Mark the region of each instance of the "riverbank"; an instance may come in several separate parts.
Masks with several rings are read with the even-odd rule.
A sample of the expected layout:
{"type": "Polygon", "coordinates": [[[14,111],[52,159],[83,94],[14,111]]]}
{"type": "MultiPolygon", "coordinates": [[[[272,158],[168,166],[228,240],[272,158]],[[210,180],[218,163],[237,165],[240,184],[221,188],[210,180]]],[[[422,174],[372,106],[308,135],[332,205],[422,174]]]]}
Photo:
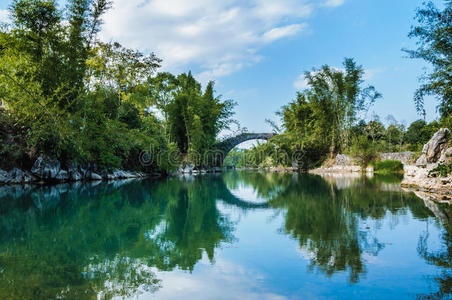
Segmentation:
{"type": "Polygon", "coordinates": [[[110,171],[101,169],[95,164],[80,165],[75,163],[70,163],[63,167],[57,159],[49,157],[41,156],[35,162],[31,170],[23,170],[18,168],[14,168],[9,171],[0,170],[0,185],[29,184],[34,183],[39,184],[73,182],[86,181],[100,181],[104,180],[108,181],[138,178],[144,178],[152,176],[160,176],[160,174],[152,174],[136,171],[131,171],[116,169],[110,171]]]}
{"type": "MultiPolygon", "coordinates": [[[[442,128],[434,134],[430,141],[424,145],[421,155],[415,160],[415,153],[411,152],[389,153],[384,153],[380,154],[380,160],[395,160],[403,163],[403,170],[404,178],[400,186],[407,190],[431,194],[432,199],[441,199],[450,203],[452,198],[452,173],[447,173],[447,168],[452,162],[452,148],[450,144],[450,132],[447,128],[442,128]]],[[[319,168],[309,171],[310,173],[322,175],[356,173],[374,173],[373,167],[369,167],[364,170],[356,164],[353,158],[343,154],[338,154],[335,159],[319,168]]]]}

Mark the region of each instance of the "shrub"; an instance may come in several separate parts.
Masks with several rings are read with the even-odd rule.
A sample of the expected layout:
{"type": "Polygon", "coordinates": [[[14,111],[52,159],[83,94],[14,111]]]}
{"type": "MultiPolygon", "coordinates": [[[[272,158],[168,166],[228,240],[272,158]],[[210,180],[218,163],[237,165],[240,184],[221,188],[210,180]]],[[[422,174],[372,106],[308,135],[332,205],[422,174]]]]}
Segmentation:
{"type": "Polygon", "coordinates": [[[374,143],[370,141],[369,140],[366,136],[359,136],[352,141],[351,149],[350,153],[351,151],[352,156],[356,157],[358,160],[363,170],[368,166],[369,162],[370,162],[376,158],[377,154],[374,143]]]}
{"type": "Polygon", "coordinates": [[[439,163],[439,165],[435,168],[430,171],[429,170],[429,175],[435,174],[439,174],[440,177],[446,177],[450,174],[452,173],[452,164],[449,164],[439,163]]]}
{"type": "Polygon", "coordinates": [[[387,160],[383,161],[380,161],[375,163],[374,168],[376,173],[383,174],[398,173],[402,173],[404,169],[403,165],[400,161],[394,160],[387,160]]]}

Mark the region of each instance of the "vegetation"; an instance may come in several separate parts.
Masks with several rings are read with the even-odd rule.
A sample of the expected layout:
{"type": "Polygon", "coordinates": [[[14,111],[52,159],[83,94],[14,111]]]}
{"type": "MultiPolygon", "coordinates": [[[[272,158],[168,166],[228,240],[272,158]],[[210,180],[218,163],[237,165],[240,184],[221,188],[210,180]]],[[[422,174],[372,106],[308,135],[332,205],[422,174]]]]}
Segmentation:
{"type": "Polygon", "coordinates": [[[362,169],[362,170],[366,169],[366,168],[370,162],[376,159],[377,155],[375,148],[372,141],[370,141],[368,137],[364,136],[357,136],[353,141],[350,150],[352,155],[357,158],[359,162],[362,169]]]}
{"type": "MultiPolygon", "coordinates": [[[[226,128],[232,114],[233,102],[220,100],[215,94],[213,81],[209,83],[204,91],[190,73],[177,76],[167,73],[155,74],[162,61],[152,53],[147,55],[135,50],[125,48],[117,43],[100,43],[96,37],[102,23],[102,16],[111,6],[110,0],[70,0],[65,9],[59,9],[55,0],[14,0],[10,8],[12,23],[0,29],[0,99],[8,109],[0,111],[0,152],[10,159],[0,161],[0,167],[9,168],[16,166],[29,167],[36,157],[42,154],[58,157],[62,162],[94,163],[105,169],[121,167],[133,169],[144,168],[139,163],[139,156],[142,151],[151,149],[160,153],[180,152],[185,153],[192,151],[202,153],[211,148],[219,131],[226,128]],[[150,107],[158,108],[164,115],[163,121],[154,114],[150,107]]],[[[147,168],[167,171],[175,166],[174,156],[168,155],[153,161],[147,168]]]]}
{"type": "Polygon", "coordinates": [[[308,83],[308,88],[298,93],[296,100],[283,107],[280,113],[285,131],[275,142],[279,147],[285,150],[293,156],[295,152],[303,152],[303,157],[297,162],[301,168],[306,169],[319,164],[327,155],[332,156],[344,150],[345,144],[351,141],[351,129],[359,113],[366,110],[373,102],[381,96],[373,86],[363,86],[363,79],[364,71],[362,67],[356,64],[353,59],[344,59],[344,71],[327,66],[304,73],[308,83]]]}
{"type": "Polygon", "coordinates": [[[440,127],[440,123],[434,121],[428,124],[422,120],[418,120],[406,127],[390,115],[386,117],[386,126],[376,114],[367,122],[359,118],[360,113],[366,112],[380,95],[373,86],[365,86],[362,79],[364,69],[349,58],[344,61],[344,70],[339,70],[326,66],[304,74],[308,80],[308,88],[297,93],[296,99],[282,108],[278,114],[281,118],[283,128],[274,128],[279,134],[272,138],[269,143],[258,145],[252,149],[233,153],[234,159],[227,160],[228,164],[234,163],[238,167],[258,167],[283,166],[288,167],[296,164],[301,171],[319,166],[327,159],[333,157],[338,153],[347,153],[357,158],[361,166],[365,168],[369,163],[377,159],[380,152],[421,151],[423,146],[440,127]]]}
{"type": "Polygon", "coordinates": [[[416,19],[418,23],[410,30],[409,37],[417,40],[418,49],[412,50],[405,50],[411,58],[422,59],[429,63],[432,67],[431,72],[423,76],[423,83],[416,92],[414,100],[418,111],[424,114],[424,97],[427,95],[432,95],[436,97],[438,101],[438,110],[441,114],[441,121],[444,126],[451,128],[452,124],[452,74],[451,70],[452,60],[452,41],[450,38],[452,31],[452,1],[448,0],[443,1],[444,8],[441,10],[434,5],[433,1],[429,0],[424,3],[424,5],[417,10],[416,19]]]}
{"type": "Polygon", "coordinates": [[[429,171],[429,175],[436,174],[440,176],[441,177],[446,177],[450,174],[452,174],[452,164],[447,164],[440,162],[437,167],[429,171]]]}
{"type": "Polygon", "coordinates": [[[375,163],[374,168],[376,173],[381,174],[404,173],[403,172],[404,168],[402,163],[400,161],[392,160],[383,160],[385,161],[380,161],[375,163]]]}
{"type": "Polygon", "coordinates": [[[371,86],[364,86],[363,81],[364,70],[351,59],[345,59],[343,70],[327,66],[304,73],[308,86],[305,90],[298,92],[295,100],[284,106],[279,114],[282,122],[281,129],[274,126],[279,135],[274,138],[267,144],[258,146],[253,149],[233,154],[247,158],[234,157],[237,166],[242,166],[240,162],[247,161],[247,164],[255,167],[277,165],[290,166],[295,163],[302,170],[316,167],[339,152],[351,154],[357,158],[363,167],[376,158],[378,152],[421,151],[422,147],[440,127],[452,128],[452,95],[451,82],[452,48],[450,36],[452,29],[452,1],[445,1],[443,10],[438,9],[431,1],[427,1],[417,12],[416,19],[419,23],[413,27],[409,36],[418,40],[416,50],[403,50],[413,58],[422,59],[430,63],[433,67],[432,71],[423,77],[424,82],[417,91],[414,98],[417,110],[425,117],[423,103],[425,95],[435,95],[439,102],[438,109],[441,115],[440,121],[434,121],[428,124],[423,120],[417,120],[408,126],[398,123],[393,116],[388,116],[386,127],[376,115],[370,121],[360,120],[360,113],[365,112],[381,95],[371,86]],[[281,156],[287,158],[281,161],[281,156]]]}

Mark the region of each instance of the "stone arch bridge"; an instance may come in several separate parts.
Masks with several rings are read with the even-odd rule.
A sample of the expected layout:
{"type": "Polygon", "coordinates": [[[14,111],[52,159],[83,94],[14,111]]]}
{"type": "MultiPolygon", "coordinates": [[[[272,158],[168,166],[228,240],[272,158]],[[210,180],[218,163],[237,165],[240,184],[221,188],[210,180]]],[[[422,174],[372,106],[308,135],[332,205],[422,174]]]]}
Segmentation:
{"type": "Polygon", "coordinates": [[[242,143],[251,140],[269,140],[276,135],[273,133],[242,133],[235,136],[226,139],[216,144],[215,146],[216,152],[217,150],[216,164],[218,166],[222,166],[224,160],[228,154],[233,148],[242,143]]]}

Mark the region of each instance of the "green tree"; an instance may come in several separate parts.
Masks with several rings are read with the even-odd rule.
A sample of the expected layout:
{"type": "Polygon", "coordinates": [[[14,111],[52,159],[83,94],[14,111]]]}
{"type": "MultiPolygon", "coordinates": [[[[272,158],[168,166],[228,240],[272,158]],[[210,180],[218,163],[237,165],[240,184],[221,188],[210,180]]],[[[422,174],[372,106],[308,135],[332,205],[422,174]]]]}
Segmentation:
{"type": "Polygon", "coordinates": [[[424,113],[424,97],[427,95],[433,95],[439,100],[438,109],[443,118],[448,118],[452,113],[452,41],[450,37],[452,34],[452,1],[448,0],[444,0],[443,3],[444,8],[441,10],[434,5],[433,1],[426,1],[422,7],[418,8],[416,16],[417,24],[413,26],[409,34],[409,37],[417,40],[418,49],[414,50],[404,50],[411,58],[422,59],[431,64],[433,68],[431,72],[422,77],[423,83],[416,92],[414,98],[417,110],[421,113],[424,113]]]}

